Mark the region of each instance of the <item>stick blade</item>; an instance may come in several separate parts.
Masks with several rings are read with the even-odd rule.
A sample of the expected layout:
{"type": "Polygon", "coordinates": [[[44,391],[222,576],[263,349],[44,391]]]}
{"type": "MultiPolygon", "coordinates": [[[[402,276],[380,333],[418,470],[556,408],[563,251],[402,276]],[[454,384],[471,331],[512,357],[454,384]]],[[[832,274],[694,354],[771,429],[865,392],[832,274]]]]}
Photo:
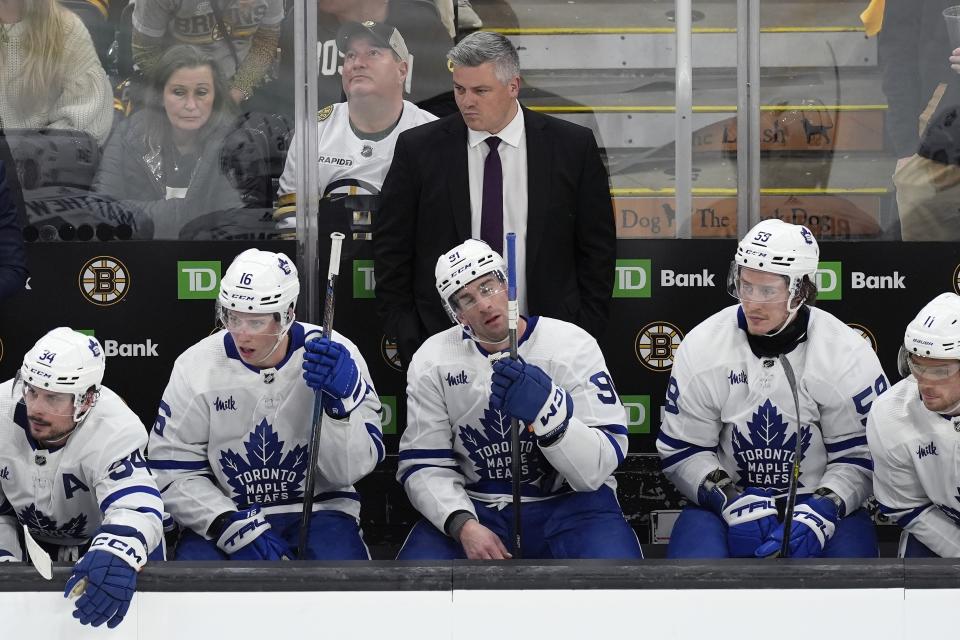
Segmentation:
{"type": "Polygon", "coordinates": [[[30,533],[28,528],[24,525],[23,528],[25,544],[31,562],[41,576],[47,580],[52,580],[53,576],[52,567],[52,561],[49,555],[36,541],[30,533]]]}

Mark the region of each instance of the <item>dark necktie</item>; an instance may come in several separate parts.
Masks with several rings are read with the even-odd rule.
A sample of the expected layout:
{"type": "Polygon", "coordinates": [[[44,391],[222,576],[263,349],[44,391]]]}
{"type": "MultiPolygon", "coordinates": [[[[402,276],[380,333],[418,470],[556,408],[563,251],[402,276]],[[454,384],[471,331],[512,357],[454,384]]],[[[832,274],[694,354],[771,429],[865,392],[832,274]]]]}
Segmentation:
{"type": "Polygon", "coordinates": [[[502,165],[498,150],[501,139],[492,135],[484,140],[490,148],[484,164],[480,236],[493,250],[502,255],[503,251],[503,186],[502,165]]]}

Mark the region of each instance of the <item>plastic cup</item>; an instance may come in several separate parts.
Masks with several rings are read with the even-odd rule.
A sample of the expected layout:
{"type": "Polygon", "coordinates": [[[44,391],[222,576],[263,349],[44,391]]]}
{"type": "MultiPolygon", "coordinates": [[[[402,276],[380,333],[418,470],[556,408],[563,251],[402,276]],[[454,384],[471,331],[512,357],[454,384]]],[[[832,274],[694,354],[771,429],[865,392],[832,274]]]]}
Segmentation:
{"type": "Polygon", "coordinates": [[[960,48],[960,6],[953,6],[945,9],[943,14],[952,49],[960,48]]]}

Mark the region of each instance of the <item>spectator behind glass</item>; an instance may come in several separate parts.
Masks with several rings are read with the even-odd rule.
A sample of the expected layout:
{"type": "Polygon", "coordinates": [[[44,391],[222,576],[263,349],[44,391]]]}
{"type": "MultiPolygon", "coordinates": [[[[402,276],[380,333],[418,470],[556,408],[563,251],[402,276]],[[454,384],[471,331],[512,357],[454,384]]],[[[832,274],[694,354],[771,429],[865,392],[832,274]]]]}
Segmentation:
{"type": "Polygon", "coordinates": [[[229,94],[236,104],[251,96],[254,90],[263,83],[276,55],[283,14],[283,0],[142,0],[136,3],[133,16],[133,53],[135,62],[145,75],[149,75],[158,62],[166,46],[175,43],[193,44],[215,59],[225,77],[232,79],[229,94]]]}
{"type": "Polygon", "coordinates": [[[240,196],[222,171],[220,157],[224,137],[232,130],[234,111],[227,84],[212,57],[197,48],[187,45],[176,45],[162,55],[149,81],[145,108],[131,116],[113,136],[106,148],[93,190],[116,199],[135,216],[134,237],[138,239],[177,239],[184,224],[207,213],[242,207],[240,196]]]}
{"type": "MultiPolygon", "coordinates": [[[[446,53],[453,44],[432,0],[317,0],[317,7],[318,105],[322,107],[343,101],[342,86],[343,53],[337,45],[337,34],[342,23],[367,21],[390,24],[402,33],[409,52],[408,73],[404,90],[404,98],[439,116],[455,112],[450,83],[450,72],[447,66],[446,53]]],[[[285,20],[281,42],[281,60],[279,81],[271,85],[269,92],[271,103],[268,109],[260,106],[260,110],[277,110],[288,116],[293,116],[294,76],[294,26],[296,17],[292,11],[285,20]]]]}
{"type": "Polygon", "coordinates": [[[77,16],[59,6],[55,0],[0,0],[0,120],[5,128],[43,129],[48,128],[78,130],[88,133],[102,145],[109,135],[112,122],[112,89],[95,51],[88,32],[77,16]]]}
{"type": "Polygon", "coordinates": [[[18,208],[23,206],[22,196],[20,195],[16,169],[2,129],[0,129],[0,302],[23,290],[27,275],[26,258],[19,218],[18,208]]]}

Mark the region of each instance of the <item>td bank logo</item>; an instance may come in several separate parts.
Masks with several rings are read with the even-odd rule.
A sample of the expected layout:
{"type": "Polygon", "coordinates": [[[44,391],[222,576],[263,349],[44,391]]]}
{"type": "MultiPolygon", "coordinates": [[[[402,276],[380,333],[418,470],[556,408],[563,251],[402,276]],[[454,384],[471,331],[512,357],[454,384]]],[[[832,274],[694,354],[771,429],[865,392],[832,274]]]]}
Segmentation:
{"type": "Polygon", "coordinates": [[[353,260],[353,293],[354,299],[371,299],[375,297],[375,288],[374,265],[373,260],[353,260]]]}
{"type": "Polygon", "coordinates": [[[381,405],[381,427],[384,435],[395,435],[397,432],[397,424],[396,420],[397,410],[397,401],[396,396],[380,396],[381,405]]]}
{"type": "Polygon", "coordinates": [[[842,265],[841,261],[827,261],[823,262],[819,262],[818,269],[815,274],[814,279],[818,290],[817,297],[818,300],[838,300],[842,299],[842,265]]]}
{"type": "Polygon", "coordinates": [[[178,299],[216,299],[221,273],[221,261],[178,261],[177,265],[178,281],[178,299]]]}
{"type": "Polygon", "coordinates": [[[649,434],[651,425],[650,416],[650,395],[626,395],[620,398],[626,410],[627,420],[627,425],[629,434],[649,434]]]}
{"type": "Polygon", "coordinates": [[[614,298],[651,298],[651,259],[617,259],[616,264],[616,271],[613,295],[614,298]]]}

